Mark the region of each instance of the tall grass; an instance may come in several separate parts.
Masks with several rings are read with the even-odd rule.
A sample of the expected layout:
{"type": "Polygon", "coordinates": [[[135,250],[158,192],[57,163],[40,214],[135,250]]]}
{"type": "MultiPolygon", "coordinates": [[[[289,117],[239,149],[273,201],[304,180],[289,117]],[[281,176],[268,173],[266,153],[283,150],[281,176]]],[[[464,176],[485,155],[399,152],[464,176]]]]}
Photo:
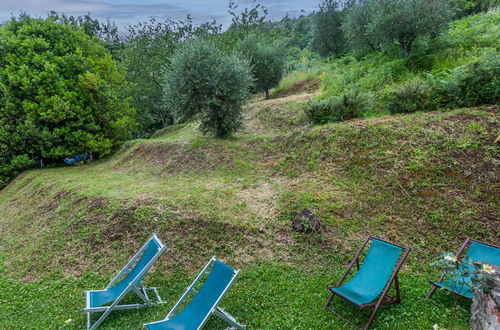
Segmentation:
{"type": "Polygon", "coordinates": [[[499,59],[500,21],[500,10],[494,9],[487,13],[474,15],[452,22],[448,30],[435,40],[420,39],[413,52],[405,57],[399,57],[387,52],[378,52],[359,58],[350,55],[331,61],[327,66],[321,85],[322,92],[315,101],[310,102],[306,112],[311,119],[326,116],[312,122],[319,123],[338,120],[338,105],[334,100],[347,95],[358,95],[365,101],[363,117],[374,117],[391,113],[411,112],[439,107],[470,106],[480,104],[482,99],[485,104],[498,101],[500,88],[497,75],[499,59]],[[478,95],[478,91],[485,83],[488,87],[488,91],[472,98],[467,95],[471,93],[478,95]],[[330,110],[324,107],[329,104],[335,104],[330,110]],[[475,75],[481,76],[480,79],[471,79],[475,75]],[[310,114],[319,109],[321,114],[310,114]]]}

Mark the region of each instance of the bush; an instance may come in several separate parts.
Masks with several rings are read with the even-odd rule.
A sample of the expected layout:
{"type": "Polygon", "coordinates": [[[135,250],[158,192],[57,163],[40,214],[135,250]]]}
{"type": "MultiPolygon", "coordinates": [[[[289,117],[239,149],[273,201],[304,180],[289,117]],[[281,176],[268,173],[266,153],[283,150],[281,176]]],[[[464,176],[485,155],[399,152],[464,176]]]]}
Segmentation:
{"type": "Polygon", "coordinates": [[[43,161],[45,163],[83,152],[91,152],[102,155],[109,153],[113,147],[129,136],[134,126],[133,117],[134,113],[125,94],[125,82],[115,63],[96,38],[91,39],[80,29],[74,26],[55,22],[53,18],[44,19],[35,19],[23,15],[0,27],[0,165],[0,180],[5,181],[16,173],[43,161]]]}
{"type": "Polygon", "coordinates": [[[388,89],[382,92],[380,96],[380,100],[386,110],[392,114],[407,113],[432,109],[434,105],[433,99],[430,88],[423,82],[419,80],[415,80],[388,89]]]}
{"type": "Polygon", "coordinates": [[[435,97],[442,106],[449,107],[456,107],[475,106],[485,104],[497,104],[500,98],[500,56],[495,54],[487,55],[472,63],[456,68],[448,73],[435,76],[431,76],[429,81],[432,86],[435,97]]]}
{"type": "Polygon", "coordinates": [[[363,114],[366,109],[366,100],[359,94],[355,93],[351,93],[338,97],[333,97],[326,99],[309,101],[305,110],[309,121],[315,124],[324,124],[330,122],[337,122],[359,117],[363,114]]]}
{"type": "Polygon", "coordinates": [[[466,16],[477,13],[484,12],[491,8],[498,7],[500,4],[500,0],[451,0],[451,2],[456,11],[456,16],[461,17],[466,16]]]}
{"type": "Polygon", "coordinates": [[[418,80],[412,81],[384,90],[381,94],[379,98],[382,107],[392,113],[408,113],[418,111],[430,110],[441,107],[447,108],[475,106],[485,104],[497,104],[500,98],[500,56],[496,55],[485,56],[474,62],[457,68],[447,73],[443,73],[435,75],[429,74],[425,81],[418,80]]]}
{"type": "Polygon", "coordinates": [[[165,105],[172,113],[177,122],[185,121],[199,115],[201,121],[201,130],[205,133],[211,133],[219,137],[226,137],[240,127],[242,123],[242,108],[252,85],[252,81],[249,62],[234,55],[227,55],[215,47],[210,41],[199,39],[187,43],[178,49],[173,55],[170,62],[165,71],[163,87],[165,105]]]}
{"type": "Polygon", "coordinates": [[[237,49],[241,54],[247,58],[250,63],[252,75],[255,83],[255,91],[260,92],[264,92],[267,100],[269,97],[269,90],[278,85],[283,75],[285,67],[285,51],[283,43],[279,41],[272,41],[263,39],[255,34],[251,34],[238,44],[237,49]]]}
{"type": "Polygon", "coordinates": [[[465,67],[463,71],[458,74],[457,91],[457,106],[474,106],[484,104],[497,104],[500,98],[500,56],[497,55],[485,57],[465,67]]]}

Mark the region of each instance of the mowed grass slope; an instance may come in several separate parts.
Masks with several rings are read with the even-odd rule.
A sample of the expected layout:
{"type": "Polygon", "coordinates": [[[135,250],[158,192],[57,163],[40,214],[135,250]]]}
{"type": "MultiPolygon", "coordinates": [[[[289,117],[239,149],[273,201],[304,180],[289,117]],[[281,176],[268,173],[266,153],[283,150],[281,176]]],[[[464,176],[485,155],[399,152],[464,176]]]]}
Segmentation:
{"type": "MultiPolygon", "coordinates": [[[[102,328],[141,328],[143,323],[163,318],[196,274],[213,254],[243,272],[223,303],[227,310],[250,328],[279,329],[348,328],[346,324],[321,308],[328,297],[326,286],[335,283],[364,237],[370,233],[412,248],[411,255],[401,274],[403,304],[383,307],[374,325],[378,329],[428,329],[434,324],[453,329],[468,329],[469,303],[440,292],[435,298],[442,306],[433,305],[423,298],[436,271],[427,265],[442,252],[456,249],[467,236],[498,244],[498,139],[499,115],[497,106],[423,113],[310,127],[303,119],[302,106],[309,96],[305,94],[267,101],[256,101],[249,108],[247,129],[230,140],[219,140],[199,135],[194,124],[181,125],[158,132],[152,139],[131,141],[111,158],[78,167],[65,167],[31,171],[20,176],[0,193],[0,328],[84,328],[83,289],[101,289],[154,231],[170,247],[145,280],[147,285],[158,286],[168,305],[145,310],[113,312],[102,328]],[[292,231],[291,221],[302,209],[311,209],[324,225],[320,233],[302,234],[292,231]]],[[[336,300],[335,305],[347,316],[361,324],[368,315],[336,300]]],[[[208,328],[222,328],[222,324],[212,319],[208,328]]]]}

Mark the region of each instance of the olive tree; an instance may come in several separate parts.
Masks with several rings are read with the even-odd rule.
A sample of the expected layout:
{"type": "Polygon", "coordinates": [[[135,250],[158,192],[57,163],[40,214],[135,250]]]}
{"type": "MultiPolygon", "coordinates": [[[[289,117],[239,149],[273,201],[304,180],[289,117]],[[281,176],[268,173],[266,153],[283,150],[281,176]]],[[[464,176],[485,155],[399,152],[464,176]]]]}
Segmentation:
{"type": "Polygon", "coordinates": [[[175,51],[164,71],[163,92],[164,104],[173,115],[176,122],[183,122],[196,117],[201,120],[200,130],[204,133],[210,133],[218,137],[227,137],[242,125],[243,115],[243,106],[252,85],[252,81],[249,63],[245,59],[241,59],[235,55],[228,55],[215,47],[213,43],[204,39],[195,39],[195,40],[187,42],[175,51]]]}
{"type": "Polygon", "coordinates": [[[219,26],[214,22],[205,23],[200,25],[195,25],[189,15],[184,21],[158,21],[153,18],[146,22],[139,23],[129,27],[129,33],[125,47],[121,54],[122,65],[126,68],[126,76],[133,86],[131,93],[133,106],[137,109],[137,119],[139,123],[138,137],[148,137],[157,130],[171,124],[173,120],[172,116],[165,107],[162,98],[162,69],[177,48],[183,41],[213,33],[219,32],[219,26]]]}
{"type": "Polygon", "coordinates": [[[400,46],[403,51],[407,54],[411,51],[413,44],[418,37],[423,36],[436,37],[442,30],[446,28],[453,15],[450,4],[448,0],[374,0],[373,14],[369,26],[369,33],[376,42],[381,45],[387,44],[396,41],[400,46]]]}
{"type": "Polygon", "coordinates": [[[255,91],[260,92],[264,92],[267,100],[269,97],[269,90],[278,85],[284,73],[285,67],[285,49],[283,43],[280,41],[273,41],[260,37],[255,34],[250,34],[242,41],[237,45],[236,49],[250,62],[252,75],[255,83],[255,91]]]}
{"type": "Polygon", "coordinates": [[[342,25],[342,30],[349,48],[360,53],[365,53],[375,51],[377,47],[376,45],[376,41],[369,33],[369,25],[372,19],[373,13],[373,1],[367,0],[358,0],[351,5],[346,11],[342,25]]]}
{"type": "Polygon", "coordinates": [[[341,2],[337,0],[323,0],[319,6],[319,10],[315,15],[313,21],[312,48],[322,56],[327,56],[341,53],[344,49],[345,42],[341,28],[342,18],[341,2]]]}
{"type": "Polygon", "coordinates": [[[448,0],[357,0],[347,11],[342,27],[349,45],[356,50],[368,51],[398,43],[404,53],[409,54],[416,39],[423,36],[430,37],[436,37],[442,30],[446,28],[453,15],[453,10],[448,0]]]}

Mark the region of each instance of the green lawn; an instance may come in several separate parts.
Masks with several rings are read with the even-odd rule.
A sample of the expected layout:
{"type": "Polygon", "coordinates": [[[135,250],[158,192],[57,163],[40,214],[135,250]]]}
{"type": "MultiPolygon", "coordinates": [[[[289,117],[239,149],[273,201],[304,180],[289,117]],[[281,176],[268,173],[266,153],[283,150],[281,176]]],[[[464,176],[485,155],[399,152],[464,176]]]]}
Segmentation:
{"type": "MultiPolygon", "coordinates": [[[[383,307],[374,325],[374,329],[430,329],[434,323],[449,329],[468,329],[469,303],[443,291],[432,298],[436,305],[424,300],[431,281],[438,271],[428,265],[443,252],[455,250],[468,235],[498,244],[497,214],[498,202],[494,183],[498,178],[498,106],[431,112],[311,127],[298,120],[291,129],[289,118],[299,118],[301,100],[272,116],[286,127],[265,136],[257,129],[265,111],[274,111],[266,100],[252,110],[253,125],[229,141],[200,136],[193,125],[179,126],[160,133],[154,139],[131,141],[111,158],[78,167],[62,167],[26,172],[0,192],[0,328],[82,328],[85,323],[83,290],[103,288],[152,232],[156,232],[170,247],[146,279],[146,284],[158,287],[168,304],[146,310],[114,312],[102,328],[139,328],[145,323],[163,318],[196,274],[213,254],[231,266],[242,269],[242,274],[226,298],[224,307],[248,328],[278,329],[348,328],[346,324],[321,308],[328,298],[327,286],[335,284],[363,238],[370,233],[412,248],[408,261],[401,273],[402,304],[383,307]],[[320,233],[302,234],[292,231],[291,220],[303,209],[311,209],[325,225],[320,233]]],[[[361,313],[337,299],[334,304],[343,314],[361,324],[368,316],[366,310],[361,313]]],[[[219,328],[223,325],[212,319],[208,328],[219,328]]]]}
{"type": "MultiPolygon", "coordinates": [[[[282,329],[317,329],[322,328],[349,329],[347,324],[322,308],[328,297],[326,285],[330,285],[337,280],[341,271],[340,266],[333,269],[322,267],[314,267],[306,271],[282,264],[272,263],[246,264],[239,279],[226,297],[223,306],[234,316],[249,328],[282,329]]],[[[0,320],[3,328],[19,328],[25,326],[29,328],[81,328],[85,323],[85,316],[81,311],[84,305],[83,289],[102,288],[107,284],[107,279],[87,274],[81,278],[49,279],[28,284],[7,279],[3,273],[0,282],[2,309],[0,320]]],[[[430,329],[434,323],[449,329],[468,329],[467,322],[469,303],[463,300],[458,300],[448,293],[438,292],[433,300],[436,305],[426,300],[425,295],[429,287],[426,280],[432,276],[427,272],[416,275],[414,271],[406,269],[401,276],[401,284],[403,299],[402,304],[383,307],[373,327],[377,329],[430,329]]],[[[160,295],[169,303],[165,305],[146,309],[112,312],[101,328],[140,328],[144,323],[163,319],[196,274],[179,269],[167,275],[154,270],[145,282],[151,286],[160,286],[160,295]]],[[[353,321],[359,324],[366,321],[369,315],[366,310],[361,312],[348,304],[336,299],[332,306],[353,321]]],[[[213,317],[206,328],[222,328],[223,324],[213,317]]],[[[168,258],[162,258],[159,263],[169,263],[168,258]]]]}

